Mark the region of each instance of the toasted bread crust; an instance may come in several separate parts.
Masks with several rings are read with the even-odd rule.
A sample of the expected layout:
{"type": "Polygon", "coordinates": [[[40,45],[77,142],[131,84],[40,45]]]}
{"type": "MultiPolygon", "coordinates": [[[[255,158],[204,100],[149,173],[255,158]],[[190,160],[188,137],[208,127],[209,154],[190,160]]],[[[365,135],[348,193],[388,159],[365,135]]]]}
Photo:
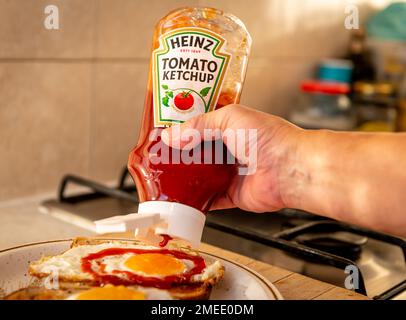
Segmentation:
{"type": "Polygon", "coordinates": [[[4,297],[4,300],[63,300],[69,295],[69,291],[65,290],[51,290],[40,287],[28,287],[16,291],[4,297]]]}
{"type": "MultiPolygon", "coordinates": [[[[218,283],[224,276],[225,269],[222,267],[219,273],[205,281],[178,286],[167,290],[174,299],[187,300],[204,300],[209,299],[212,287],[218,283]]],[[[97,286],[100,284],[90,279],[84,279],[81,277],[71,277],[67,278],[63,276],[58,276],[59,286],[62,290],[70,289],[75,287],[90,286],[97,286]]],[[[71,248],[86,245],[97,245],[112,241],[112,239],[78,237],[72,241],[71,248]]],[[[31,266],[44,262],[52,257],[44,257],[32,264],[29,269],[30,274],[39,279],[49,276],[48,274],[36,272],[31,266]]],[[[115,242],[126,244],[130,243],[142,245],[144,243],[138,240],[126,239],[114,239],[115,242]]],[[[36,291],[32,291],[28,290],[28,295],[33,295],[36,291]]],[[[192,253],[198,253],[188,248],[183,248],[192,253]]],[[[19,294],[19,295],[23,296],[23,288],[19,294]]],[[[50,293],[43,292],[45,296],[50,293]]],[[[41,294],[38,296],[42,296],[42,292],[41,294]]]]}
{"type": "Polygon", "coordinates": [[[141,245],[146,244],[138,240],[134,239],[128,239],[116,238],[118,239],[111,238],[107,239],[103,238],[89,237],[77,237],[72,240],[71,248],[72,248],[85,245],[97,245],[113,241],[117,243],[127,244],[130,243],[136,245],[141,245]]]}
{"type": "Polygon", "coordinates": [[[216,277],[212,278],[205,281],[198,287],[182,286],[175,288],[169,290],[171,296],[176,299],[183,300],[208,300],[210,297],[211,291],[214,285],[218,283],[224,276],[225,269],[226,268],[222,267],[220,273],[216,277]]]}

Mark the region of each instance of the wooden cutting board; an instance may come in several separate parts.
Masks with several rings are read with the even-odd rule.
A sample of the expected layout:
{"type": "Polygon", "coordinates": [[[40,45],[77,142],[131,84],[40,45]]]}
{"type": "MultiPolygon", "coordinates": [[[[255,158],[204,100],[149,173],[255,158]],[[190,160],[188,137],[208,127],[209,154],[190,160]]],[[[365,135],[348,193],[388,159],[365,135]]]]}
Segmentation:
{"type": "MultiPolygon", "coordinates": [[[[239,254],[210,245],[202,243],[199,249],[204,252],[210,253],[244,265],[259,273],[275,285],[282,295],[287,300],[369,300],[369,298],[349,290],[345,289],[286,270],[239,254]]],[[[115,233],[113,234],[105,234],[100,237],[124,238],[128,239],[133,237],[132,233],[115,233]]]]}

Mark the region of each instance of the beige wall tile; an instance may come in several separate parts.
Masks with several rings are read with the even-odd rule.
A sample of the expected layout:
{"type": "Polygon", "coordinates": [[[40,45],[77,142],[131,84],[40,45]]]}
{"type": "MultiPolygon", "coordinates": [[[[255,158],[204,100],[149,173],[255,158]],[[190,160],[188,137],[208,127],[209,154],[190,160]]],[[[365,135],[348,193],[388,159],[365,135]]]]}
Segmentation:
{"type": "Polygon", "coordinates": [[[101,63],[94,66],[94,80],[92,96],[90,142],[91,142],[90,157],[90,166],[89,173],[92,178],[104,180],[117,179],[122,168],[127,164],[128,156],[132,148],[136,145],[140,127],[147,81],[148,63],[123,64],[117,63],[101,63]]]}
{"type": "Polygon", "coordinates": [[[58,0],[49,1],[45,0],[0,0],[0,58],[86,58],[91,57],[93,53],[94,19],[94,8],[95,0],[68,0],[70,1],[58,0]],[[56,5],[59,9],[60,21],[60,30],[47,30],[43,25],[45,17],[44,8],[50,4],[56,5]]]}
{"type": "Polygon", "coordinates": [[[256,109],[282,116],[287,116],[289,112],[295,104],[299,94],[299,87],[300,81],[312,74],[313,64],[308,63],[307,59],[293,61],[289,60],[285,61],[280,61],[261,59],[252,59],[250,60],[242,96],[241,103],[245,104],[256,109]]]}
{"type": "Polygon", "coordinates": [[[335,56],[342,54],[346,48],[349,32],[344,27],[344,8],[345,2],[341,1],[305,0],[199,0],[199,5],[212,6],[233,14],[240,18],[247,27],[253,39],[252,56],[257,57],[293,57],[314,56],[321,57],[330,55],[335,56]]]}
{"type": "Polygon", "coordinates": [[[55,190],[62,175],[70,172],[81,174],[86,173],[89,146],[88,135],[90,93],[90,67],[85,64],[23,63],[0,63],[0,200],[37,193],[46,190],[55,190]]]}
{"type": "Polygon", "coordinates": [[[151,0],[147,1],[139,0],[98,0],[97,29],[96,52],[97,57],[150,58],[151,41],[155,24],[164,16],[172,10],[185,6],[193,6],[197,4],[197,0],[173,0],[169,1],[157,0],[151,0]]]}

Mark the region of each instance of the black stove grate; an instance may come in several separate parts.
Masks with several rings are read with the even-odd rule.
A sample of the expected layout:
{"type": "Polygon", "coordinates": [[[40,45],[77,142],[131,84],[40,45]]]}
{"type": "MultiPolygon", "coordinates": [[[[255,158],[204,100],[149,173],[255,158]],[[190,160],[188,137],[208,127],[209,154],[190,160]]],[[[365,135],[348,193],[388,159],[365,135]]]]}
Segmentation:
{"type": "Polygon", "coordinates": [[[73,175],[68,175],[64,176],[60,185],[58,194],[58,198],[60,202],[72,203],[76,203],[84,201],[96,199],[108,196],[114,198],[127,200],[135,203],[139,203],[138,197],[136,193],[136,188],[132,186],[125,186],[125,182],[126,176],[123,174],[120,178],[119,185],[115,188],[106,186],[97,182],[77,176],[73,175]],[[85,193],[76,195],[66,196],[67,189],[69,184],[73,184],[91,189],[93,191],[90,193],[85,193]]]}
{"type": "MultiPolygon", "coordinates": [[[[294,239],[302,234],[316,232],[331,232],[344,231],[363,236],[400,247],[402,251],[404,259],[406,263],[406,242],[403,240],[387,234],[377,232],[360,227],[332,220],[328,220],[324,221],[320,221],[312,222],[296,227],[282,231],[274,235],[275,238],[290,241],[289,243],[295,246],[298,244],[294,242],[294,239]]],[[[317,250],[317,254],[323,256],[328,263],[329,264],[335,267],[345,269],[346,266],[353,265],[359,270],[359,280],[360,284],[358,292],[366,295],[366,289],[361,270],[357,265],[356,262],[348,259],[343,260],[343,258],[335,255],[326,255],[327,252],[317,250]]],[[[374,299],[390,299],[399,293],[401,289],[406,289],[406,279],[380,295],[374,297],[374,299]]]]}

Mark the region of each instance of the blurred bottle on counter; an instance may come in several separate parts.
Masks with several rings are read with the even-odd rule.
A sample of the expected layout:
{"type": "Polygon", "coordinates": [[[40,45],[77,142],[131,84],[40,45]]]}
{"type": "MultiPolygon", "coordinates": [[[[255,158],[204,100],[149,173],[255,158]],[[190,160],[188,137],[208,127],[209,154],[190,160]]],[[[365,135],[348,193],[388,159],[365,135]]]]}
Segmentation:
{"type": "Polygon", "coordinates": [[[387,55],[384,59],[377,59],[381,54],[380,50],[375,46],[371,46],[371,39],[367,37],[367,33],[362,29],[353,31],[350,40],[348,52],[346,58],[352,61],[353,65],[353,70],[351,82],[352,86],[351,100],[357,120],[356,130],[363,131],[374,131],[387,132],[399,130],[400,122],[398,118],[401,114],[398,101],[399,84],[402,80],[404,72],[403,68],[397,59],[389,59],[387,55]],[[381,60],[381,64],[377,63],[381,60]]]}
{"type": "Polygon", "coordinates": [[[348,53],[345,58],[349,60],[353,63],[353,66],[351,82],[353,84],[358,81],[374,81],[376,77],[376,72],[375,67],[373,61],[372,52],[368,48],[366,44],[366,34],[363,29],[353,30],[350,40],[348,49],[348,53]]]}

